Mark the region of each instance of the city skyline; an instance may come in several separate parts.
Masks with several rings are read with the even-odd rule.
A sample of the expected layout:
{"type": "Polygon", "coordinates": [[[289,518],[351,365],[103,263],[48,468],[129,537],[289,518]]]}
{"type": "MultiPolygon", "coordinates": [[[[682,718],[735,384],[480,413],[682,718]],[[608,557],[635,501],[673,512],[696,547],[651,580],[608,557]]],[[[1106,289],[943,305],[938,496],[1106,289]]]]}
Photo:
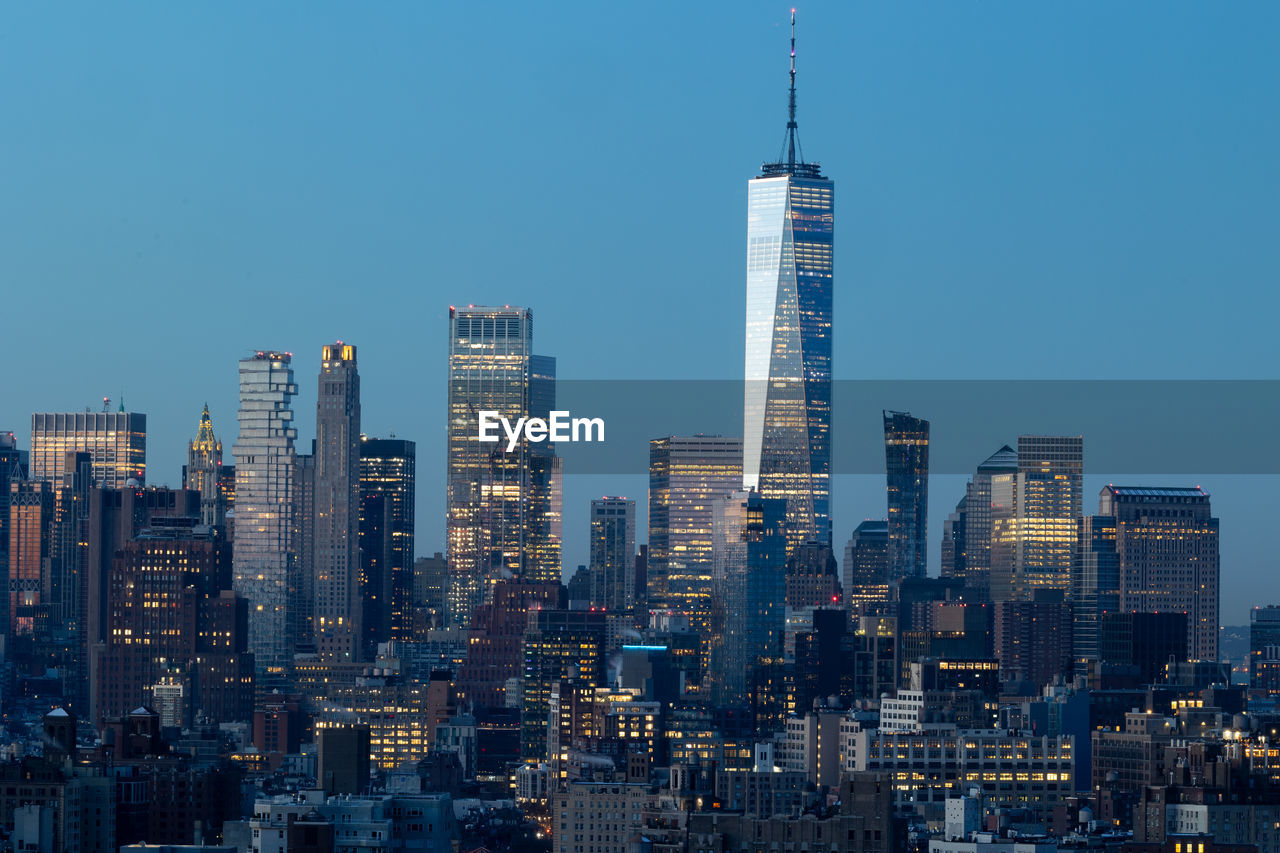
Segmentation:
{"type": "MultiPolygon", "coordinates": [[[[844,195],[841,280],[851,287],[836,296],[836,323],[843,330],[834,355],[836,377],[961,375],[1108,376],[1123,368],[1125,376],[1231,377],[1265,375],[1276,354],[1260,318],[1267,311],[1242,312],[1234,307],[1262,294],[1249,286],[1251,266],[1265,270],[1272,250],[1258,237],[1270,229],[1268,213],[1257,193],[1276,166],[1262,155],[1279,137],[1274,118],[1245,109],[1260,78],[1253,64],[1262,61],[1250,29],[1265,29],[1241,12],[1209,21],[1189,7],[1167,7],[1153,20],[1138,9],[1109,13],[1109,27],[1097,33],[1097,12],[1083,12],[1080,19],[1059,19],[1053,11],[1018,11],[982,46],[997,53],[949,84],[896,77],[878,85],[870,73],[877,68],[900,69],[892,60],[894,49],[906,50],[902,13],[861,9],[855,14],[817,4],[800,9],[802,95],[809,138],[819,140],[824,162],[835,178],[862,191],[844,195]],[[1040,320],[1060,335],[1036,335],[1037,356],[1014,364],[995,358],[995,349],[973,341],[961,324],[987,315],[991,305],[1011,304],[1026,280],[1040,281],[1046,291],[1069,286],[1084,295],[1106,293],[1111,301],[1105,317],[1069,306],[1059,317],[1040,320]],[[867,320],[895,304],[888,294],[918,286],[921,304],[929,304],[929,335],[917,341],[918,352],[888,362],[876,355],[890,344],[880,325],[867,320]],[[1064,27],[1057,32],[1069,45],[1091,44],[1094,70],[1064,48],[1045,63],[1030,65],[1031,82],[991,80],[990,71],[1014,60],[1029,62],[1035,39],[1019,42],[1011,35],[1047,19],[1064,27]],[[1230,34],[1236,52],[1193,76],[1177,62],[1180,29],[1192,21],[1230,34]],[[1198,331],[1218,344],[1210,357],[1164,349],[1161,361],[1147,359],[1145,348],[1158,340],[1162,329],[1195,316],[1198,331]],[[990,183],[989,193],[1010,209],[1049,212],[1039,204],[1052,199],[1055,212],[1036,225],[1016,223],[989,204],[965,215],[967,225],[946,214],[968,199],[979,176],[990,183]],[[994,84],[982,90],[998,117],[1025,113],[1032,120],[1002,131],[1008,136],[984,154],[978,143],[992,143],[992,112],[961,116],[965,97],[948,107],[944,94],[975,96],[977,83],[994,84]],[[1238,91],[1237,98],[1200,104],[1203,122],[1179,134],[1175,94],[1191,84],[1238,91]],[[926,124],[889,100],[890,94],[944,117],[956,132],[941,152],[924,145],[926,124]],[[1104,93],[1102,83],[1151,61],[1168,79],[1139,78],[1159,95],[1153,102],[1146,87],[1104,93]],[[1122,227],[1139,208],[1148,216],[1136,247],[1125,246],[1124,255],[1142,258],[1146,267],[1122,263],[1119,243],[1104,236],[1111,233],[1134,236],[1132,227],[1122,227]],[[937,241],[951,271],[912,260],[912,247],[925,235],[937,241]],[[1180,170],[1199,207],[1183,199],[1174,205],[1161,187],[1169,170],[1180,170]],[[1090,250],[1050,272],[1033,263],[1082,244],[1090,250]],[[1096,133],[1077,132],[1056,143],[1049,132],[1081,122],[1098,124],[1096,133]],[[953,275],[969,285],[971,308],[946,292],[953,275]],[[1229,296],[1206,305],[1194,299],[1206,281],[1229,296]],[[1140,22],[1155,31],[1137,54],[1129,37],[1140,22]],[[1154,146],[1165,155],[1160,164],[1133,162],[1134,152],[1154,146]],[[983,253],[1010,242],[1020,247],[998,262],[981,260],[983,253]],[[1152,300],[1153,289],[1170,281],[1181,299],[1152,300]],[[1083,341],[1092,336],[1111,342],[1106,356],[1089,352],[1083,341]],[[973,364],[953,362],[946,353],[967,346],[973,364]],[[1189,168],[1207,152],[1217,154],[1216,167],[1189,168]],[[841,38],[856,40],[858,49],[842,60],[841,38]],[[839,87],[849,83],[859,109],[846,111],[849,99],[839,87]],[[1212,202],[1228,191],[1234,206],[1224,210],[1212,202]],[[1046,84],[1042,100],[1029,101],[1034,83],[1046,84]],[[1055,94],[1071,108],[1056,110],[1046,106],[1055,94]],[[1125,109],[1140,99],[1145,105],[1125,118],[1125,109]],[[1106,211],[1092,203],[1101,196],[1111,201],[1106,211]],[[933,191],[922,188],[924,176],[937,181],[933,191]],[[1131,318],[1139,313],[1148,320],[1136,328],[1131,318]],[[1032,177],[1027,192],[1015,185],[1032,177]],[[978,237],[961,251],[960,240],[978,237]],[[1228,150],[1235,163],[1221,162],[1228,150]],[[1033,202],[1031,189],[1044,194],[1033,202]],[[1181,214],[1155,208],[1176,207],[1181,214]]],[[[715,282],[706,295],[694,295],[696,311],[713,329],[693,335],[694,320],[648,312],[633,315],[659,327],[677,344],[657,361],[630,357],[602,360],[591,356],[610,346],[626,357],[647,351],[644,336],[582,332],[581,313],[571,303],[584,292],[578,285],[561,294],[540,277],[515,289],[508,285],[507,262],[502,259],[472,287],[432,278],[428,292],[414,292],[415,318],[359,317],[343,318],[354,329],[338,328],[286,296],[317,281],[322,290],[352,276],[357,258],[379,257],[368,221],[353,222],[360,249],[338,254],[340,261],[332,271],[321,270],[295,232],[270,231],[288,239],[270,246],[257,241],[231,265],[214,263],[209,271],[197,270],[193,260],[217,245],[194,240],[190,227],[228,211],[226,197],[210,208],[209,185],[180,178],[171,155],[146,168],[126,155],[122,161],[142,177],[143,192],[120,211],[130,225],[108,218],[108,233],[121,238],[112,246],[88,241],[79,252],[54,265],[52,238],[87,241],[90,224],[74,218],[50,228],[50,215],[66,206],[74,187],[48,181],[57,151],[32,157],[30,169],[12,177],[16,196],[46,198],[31,213],[30,224],[9,231],[5,239],[14,280],[30,283],[8,295],[17,311],[49,311],[47,287],[60,281],[87,306],[99,282],[139,281],[139,299],[162,299],[161,282],[184,281],[205,297],[216,284],[229,300],[269,280],[278,284],[281,292],[268,298],[262,314],[238,322],[234,340],[200,348],[194,357],[180,360],[184,383],[177,387],[177,367],[143,365],[133,334],[102,333],[100,324],[84,329],[89,341],[106,346],[106,355],[88,366],[62,352],[51,353],[30,376],[17,375],[6,403],[4,428],[19,433],[21,446],[30,446],[23,428],[32,411],[78,411],[107,393],[115,399],[122,389],[130,410],[148,414],[149,482],[178,486],[193,415],[207,398],[225,448],[235,443],[231,430],[236,391],[230,364],[252,346],[287,345],[300,355],[294,363],[299,376],[310,376],[319,366],[312,350],[337,337],[362,342],[366,434],[378,436],[394,435],[419,442],[423,484],[439,478],[444,456],[438,426],[445,374],[435,367],[445,349],[440,330],[447,304],[466,300],[481,304],[527,304],[539,313],[541,349],[558,355],[562,375],[675,376],[690,364],[697,364],[698,376],[734,376],[741,362],[737,331],[740,327],[741,260],[741,213],[746,204],[741,184],[776,147],[778,117],[785,104],[785,9],[764,7],[716,23],[740,29],[748,39],[741,55],[725,55],[726,69],[708,78],[715,91],[731,100],[724,109],[741,111],[733,124],[699,123],[696,145],[701,162],[712,164],[706,177],[689,175],[715,212],[706,214],[708,250],[692,250],[677,241],[673,246],[694,263],[686,268],[691,279],[715,282]],[[420,378],[420,406],[405,404],[393,390],[410,375],[420,378]],[[183,194],[170,194],[170,187],[186,193],[195,207],[210,211],[193,219],[181,214],[183,194]],[[267,263],[249,277],[239,274],[250,257],[267,263]],[[156,369],[166,379],[163,394],[148,386],[156,369]],[[86,260],[95,268],[107,260],[105,277],[87,274],[86,260]],[[177,226],[168,229],[151,219],[173,219],[177,226]],[[159,243],[149,241],[153,226],[159,243]],[[413,341],[409,349],[396,338],[413,341]],[[29,192],[45,186],[50,193],[29,192]]],[[[1244,622],[1245,588],[1252,582],[1270,599],[1280,590],[1269,589],[1271,560],[1262,537],[1248,532],[1265,529],[1268,478],[1225,477],[1214,480],[1201,476],[1196,479],[1214,496],[1215,513],[1223,518],[1224,623],[1244,622]]],[[[566,569],[586,561],[585,524],[588,498],[615,492],[643,500],[643,476],[632,484],[574,483],[571,474],[565,484],[566,569]]],[[[833,538],[842,543],[861,518],[881,516],[882,490],[868,481],[841,495],[841,484],[835,484],[833,538]]],[[[380,267],[388,281],[374,285],[391,296],[422,276],[428,265],[417,258],[406,224],[397,224],[390,242],[396,263],[380,267]]],[[[929,572],[937,574],[938,540],[948,505],[963,492],[962,477],[958,486],[943,478],[931,484],[929,572]]],[[[419,503],[419,553],[430,553],[443,538],[443,496],[424,486],[419,503]]],[[[919,21],[912,37],[928,44],[942,38],[947,24],[976,27],[981,23],[950,10],[937,20],[919,21]]],[[[713,15],[695,10],[685,32],[662,44],[669,48],[705,40],[713,15]]],[[[51,133],[67,119],[23,100],[20,111],[40,133],[51,133]]],[[[192,112],[179,108],[174,151],[198,151],[192,112]]],[[[313,38],[298,46],[305,56],[337,33],[336,23],[317,20],[303,24],[313,38]]],[[[191,67],[178,63],[176,79],[194,87],[193,105],[209,97],[208,82],[191,67]]],[[[139,126],[107,137],[103,152],[89,156],[99,175],[105,174],[100,157],[114,154],[139,126]]],[[[655,201],[627,171],[623,199],[635,199],[641,212],[655,201]]],[[[552,258],[535,245],[535,235],[513,234],[513,254],[552,258]]],[[[388,194],[401,214],[416,209],[373,170],[373,186],[388,194]]],[[[68,44],[85,48],[81,62],[91,62],[103,48],[81,41],[89,35],[72,27],[68,44]]],[[[426,175],[426,157],[419,151],[412,158],[397,148],[396,165],[426,175]]],[[[1000,323],[1013,324],[1017,340],[1032,343],[1016,326],[1022,311],[1004,307],[995,316],[1000,323]]],[[[632,311],[645,307],[623,287],[611,298],[620,309],[632,311]]],[[[642,84],[607,61],[607,80],[634,88],[642,84]]],[[[290,172],[266,190],[271,199],[290,187],[306,170],[290,172]]],[[[1108,480],[1133,482],[1119,474],[1085,478],[1084,493],[1093,494],[1108,480]]],[[[961,65],[974,59],[948,38],[943,56],[961,65]]],[[[104,316],[106,329],[133,330],[111,305],[104,316]]],[[[682,115],[698,116],[707,103],[683,98],[676,100],[682,115]]],[[[311,218],[306,233],[325,234],[341,220],[311,218]]],[[[358,192],[341,180],[325,185],[338,199],[358,192]]],[[[10,143],[20,153],[30,145],[22,122],[10,143]]],[[[590,110],[570,115],[575,131],[589,128],[590,110]]],[[[1017,426],[991,436],[993,447],[1016,438],[1017,426]]],[[[306,118],[314,107],[303,103],[286,117],[293,123],[306,118]]],[[[136,69],[127,62],[109,71],[131,81],[136,69]]],[[[612,235],[641,223],[627,219],[599,234],[612,235]]],[[[114,182],[99,176],[85,185],[110,192],[114,182]]],[[[146,104],[129,102],[133,115],[144,117],[154,114],[146,104]]],[[[495,81],[480,73],[481,91],[496,94],[495,81]]],[[[227,150],[235,157],[244,156],[243,142],[233,139],[227,150]]],[[[357,150],[367,142],[344,135],[341,144],[357,150]]],[[[300,418],[300,447],[310,439],[306,418],[300,418]]],[[[305,391],[295,403],[296,412],[313,403],[305,391]]],[[[644,100],[641,116],[656,116],[653,102],[644,100]]],[[[35,344],[19,329],[18,345],[29,349],[35,344]]],[[[57,75],[45,85],[65,86],[71,78],[57,75]]],[[[393,48],[386,61],[409,62],[393,48]]],[[[643,141],[652,142],[655,130],[646,123],[643,141]]],[[[325,142],[324,157],[344,151],[325,142]]],[[[867,416],[893,401],[874,401],[867,416]]],[[[671,235],[660,224],[654,234],[670,241],[671,235]]],[[[1193,485],[1173,476],[1159,479],[1178,485],[1193,485]]],[[[559,135],[534,135],[538,146],[559,135]]],[[[501,186],[507,173],[498,172],[491,186],[501,186]]],[[[3,217],[17,217],[20,212],[5,206],[3,217]]],[[[581,63],[603,60],[595,50],[581,63]]],[[[688,298],[683,276],[679,276],[681,297],[688,298]]],[[[649,155],[637,148],[638,166],[649,155]]],[[[287,136],[295,124],[276,127],[287,136]]],[[[229,162],[215,159],[213,166],[225,169],[229,162]]],[[[24,47],[9,55],[22,61],[24,47]]],[[[266,56],[251,54],[260,68],[266,56]]],[[[507,40],[515,37],[502,29],[498,35],[507,40]]],[[[160,342],[171,340],[157,327],[160,342]]],[[[352,85],[373,85],[373,77],[352,85]]],[[[263,157],[280,157],[273,149],[263,157]]]]}

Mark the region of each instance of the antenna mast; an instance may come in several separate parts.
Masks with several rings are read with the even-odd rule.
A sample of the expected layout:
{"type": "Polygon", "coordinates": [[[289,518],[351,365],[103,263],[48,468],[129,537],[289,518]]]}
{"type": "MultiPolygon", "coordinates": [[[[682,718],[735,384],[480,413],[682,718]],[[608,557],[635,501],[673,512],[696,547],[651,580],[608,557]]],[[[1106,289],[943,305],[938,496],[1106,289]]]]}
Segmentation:
{"type": "Polygon", "coordinates": [[[795,42],[795,8],[791,9],[791,27],[789,109],[789,120],[787,125],[788,133],[788,157],[787,162],[789,172],[794,173],[796,164],[795,149],[795,139],[797,127],[796,116],[796,95],[795,84],[796,70],[795,59],[796,55],[795,42]]]}

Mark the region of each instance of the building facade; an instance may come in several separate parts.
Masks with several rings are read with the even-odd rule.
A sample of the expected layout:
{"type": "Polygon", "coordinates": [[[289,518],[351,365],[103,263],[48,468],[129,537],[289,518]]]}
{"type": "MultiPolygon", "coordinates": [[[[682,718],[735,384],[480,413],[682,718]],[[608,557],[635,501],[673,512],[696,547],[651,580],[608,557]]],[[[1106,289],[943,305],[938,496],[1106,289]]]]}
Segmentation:
{"type": "Polygon", "coordinates": [[[883,411],[886,464],[888,519],[889,574],[891,579],[924,576],[926,572],[929,451],[929,422],[905,412],[883,411]]]}
{"type": "Polygon", "coordinates": [[[67,452],[81,451],[91,453],[94,484],[114,488],[122,488],[134,481],[133,485],[144,483],[146,476],[146,414],[125,412],[122,407],[119,412],[84,413],[36,413],[32,415],[31,442],[29,469],[30,478],[36,480],[57,481],[67,452]]]}
{"type": "Polygon", "coordinates": [[[489,598],[493,583],[504,575],[560,581],[560,470],[547,441],[534,450],[523,437],[509,453],[505,440],[480,441],[480,412],[491,412],[513,424],[523,417],[547,417],[554,402],[554,359],[533,356],[533,315],[528,308],[495,307],[450,308],[446,506],[446,556],[449,567],[447,624],[465,628],[474,609],[489,598]]]}
{"type": "Polygon", "coordinates": [[[316,410],[315,471],[313,574],[315,647],[322,658],[344,661],[358,660],[361,648],[362,596],[360,581],[359,521],[360,515],[360,382],[355,345],[339,342],[323,347],[316,410]]]}
{"type": "Polygon", "coordinates": [[[1077,520],[1082,514],[1083,439],[1079,436],[1039,436],[1025,435],[1018,438],[1017,473],[1005,472],[992,474],[991,493],[990,595],[992,599],[1030,601],[1038,589],[1068,590],[1075,548],[1077,520]]]}
{"type": "Polygon", "coordinates": [[[1217,660],[1219,627],[1219,521],[1211,515],[1210,496],[1199,487],[1181,488],[1155,487],[1123,487],[1110,485],[1104,488],[1099,499],[1099,514],[1115,518],[1119,576],[1120,609],[1144,613],[1179,612],[1187,614],[1188,654],[1196,660],[1217,660]]]}
{"type": "Polygon", "coordinates": [[[360,464],[361,522],[363,530],[366,503],[381,495],[386,504],[387,522],[384,532],[387,542],[391,594],[386,639],[409,641],[414,639],[414,565],[416,494],[416,445],[414,441],[392,438],[385,439],[362,437],[360,444],[360,464]]]}
{"type": "Polygon", "coordinates": [[[624,615],[632,613],[636,601],[635,564],[636,547],[635,542],[635,501],[622,497],[605,497],[591,500],[590,517],[590,569],[593,589],[591,598],[593,605],[604,609],[607,613],[624,615]]]}
{"type": "Polygon", "coordinates": [[[282,675],[291,660],[296,639],[290,609],[297,606],[296,590],[299,584],[295,566],[292,516],[296,437],[291,404],[297,393],[289,352],[262,350],[239,362],[240,393],[239,434],[233,453],[236,463],[236,534],[233,557],[234,589],[249,602],[249,645],[261,674],[282,675]]]}
{"type": "Polygon", "coordinates": [[[698,435],[666,437],[650,441],[648,512],[648,597],[650,602],[686,612],[704,611],[710,603],[712,547],[711,523],[713,501],[741,487],[743,450],[741,438],[698,435]]]}

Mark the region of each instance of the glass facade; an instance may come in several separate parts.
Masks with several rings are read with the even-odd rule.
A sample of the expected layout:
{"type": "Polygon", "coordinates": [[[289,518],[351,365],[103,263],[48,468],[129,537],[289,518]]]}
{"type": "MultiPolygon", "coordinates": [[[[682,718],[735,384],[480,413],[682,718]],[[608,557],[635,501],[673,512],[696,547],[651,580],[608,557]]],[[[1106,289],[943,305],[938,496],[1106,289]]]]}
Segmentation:
{"type": "Polygon", "coordinates": [[[991,499],[990,592],[993,601],[1013,600],[1030,601],[1039,589],[1068,590],[1075,548],[1077,520],[1082,516],[1083,439],[1079,436],[1019,436],[1016,474],[1007,472],[993,475],[991,481],[991,499]]]}
{"type": "Polygon", "coordinates": [[[446,510],[446,555],[448,562],[447,625],[466,627],[475,608],[489,598],[492,584],[505,575],[518,575],[530,580],[560,580],[560,469],[548,442],[534,448],[523,438],[512,452],[507,452],[505,440],[493,443],[479,442],[479,411],[492,411],[514,423],[526,416],[544,417],[554,404],[555,359],[532,355],[533,317],[528,308],[467,307],[450,309],[446,510]]]}
{"type": "Polygon", "coordinates": [[[414,442],[395,438],[381,439],[362,438],[360,445],[360,485],[362,500],[362,526],[365,501],[376,495],[382,495],[389,504],[389,523],[388,527],[391,582],[391,597],[389,613],[389,639],[407,641],[415,639],[413,624],[413,568],[414,564],[416,447],[414,442]]]}
{"type": "Polygon", "coordinates": [[[1116,547],[1116,521],[1114,517],[1094,515],[1078,519],[1076,552],[1072,568],[1070,595],[1073,624],[1072,631],[1073,660],[1077,674],[1087,674],[1088,662],[1100,660],[1099,633],[1102,614],[1116,611],[1119,606],[1119,568],[1116,547]]]}
{"type": "Polygon", "coordinates": [[[967,588],[973,590],[978,597],[985,600],[990,598],[991,544],[992,518],[992,478],[1005,474],[1015,475],[1017,470],[1017,453],[1006,444],[979,465],[972,480],[967,484],[965,501],[964,550],[965,559],[964,576],[967,588]]]}
{"type": "Polygon", "coordinates": [[[293,636],[290,609],[297,602],[291,592],[299,586],[295,567],[292,517],[296,434],[291,403],[297,392],[289,352],[261,351],[239,362],[240,399],[238,439],[233,449],[236,471],[236,535],[233,553],[233,589],[249,601],[249,648],[254,653],[259,672],[272,676],[282,675],[290,662],[297,637],[293,636]]]}
{"type": "Polygon", "coordinates": [[[674,436],[651,440],[650,445],[648,528],[648,598],[651,603],[664,605],[685,613],[703,612],[709,607],[711,591],[712,537],[712,509],[715,502],[742,487],[742,439],[700,435],[696,436],[674,436]]]}
{"type": "Polygon", "coordinates": [[[772,165],[748,184],[748,212],[743,485],[767,497],[787,500],[787,537],[791,547],[810,539],[830,543],[829,507],[834,193],[834,183],[821,175],[815,164],[772,165]]]}
{"type": "Polygon", "coordinates": [[[633,611],[636,598],[635,573],[635,501],[620,497],[605,497],[591,501],[589,538],[590,544],[590,569],[592,580],[592,604],[610,613],[629,614],[633,611]]]}
{"type": "Polygon", "coordinates": [[[339,342],[323,347],[317,392],[313,532],[314,611],[313,622],[316,649],[323,659],[351,661],[359,656],[363,602],[360,581],[360,490],[359,486],[361,405],[356,346],[339,342]]]}
{"type": "Polygon", "coordinates": [[[883,415],[886,463],[888,518],[889,577],[891,581],[904,577],[922,577],[926,574],[929,449],[929,422],[906,413],[885,411],[883,415]]]}
{"type": "Polygon", "coordinates": [[[858,525],[846,547],[845,553],[843,586],[846,604],[852,608],[864,604],[888,602],[890,597],[890,586],[888,578],[889,561],[888,526],[885,520],[866,520],[858,525]]]}
{"type": "Polygon", "coordinates": [[[146,415],[121,411],[96,413],[36,413],[32,415],[31,448],[29,465],[30,477],[36,480],[55,481],[59,478],[66,453],[80,451],[91,453],[92,475],[96,485],[123,490],[134,479],[139,485],[146,481],[146,415]]]}
{"type": "Polygon", "coordinates": [[[785,585],[786,553],[785,502],[740,490],[717,502],[713,517],[713,574],[711,667],[713,701],[721,705],[738,705],[748,700],[758,676],[771,667],[782,662],[785,621],[785,585]]]}

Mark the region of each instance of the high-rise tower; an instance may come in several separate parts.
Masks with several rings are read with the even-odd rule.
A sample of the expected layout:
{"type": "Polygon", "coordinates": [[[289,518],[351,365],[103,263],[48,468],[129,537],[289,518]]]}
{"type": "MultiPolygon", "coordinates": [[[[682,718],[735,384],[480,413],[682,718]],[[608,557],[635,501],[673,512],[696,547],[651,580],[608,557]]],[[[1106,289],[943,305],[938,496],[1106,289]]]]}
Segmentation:
{"type": "Polygon", "coordinates": [[[884,411],[883,415],[886,456],[886,472],[888,511],[889,574],[891,581],[904,577],[923,577],[926,572],[926,533],[928,502],[929,422],[904,412],[884,411]]]}
{"type": "Polygon", "coordinates": [[[290,603],[296,600],[297,579],[294,565],[292,517],[296,437],[291,402],[298,392],[291,369],[291,353],[263,350],[239,362],[240,405],[238,438],[233,450],[236,466],[236,536],[233,554],[233,588],[249,602],[249,649],[254,653],[259,671],[272,676],[282,675],[291,658],[296,637],[291,633],[290,603]]]}
{"type": "Polygon", "coordinates": [[[547,417],[554,402],[555,361],[532,353],[533,317],[526,307],[471,307],[450,309],[446,512],[448,573],[447,620],[452,626],[466,626],[475,607],[487,600],[493,583],[504,576],[518,575],[527,580],[560,582],[560,468],[548,442],[533,446],[524,438],[508,453],[505,441],[481,442],[479,436],[479,412],[492,412],[514,424],[522,417],[547,417]]]}
{"type": "Polygon", "coordinates": [[[362,605],[359,550],[360,384],[355,346],[340,341],[323,347],[316,411],[314,541],[312,554],[315,604],[313,627],[320,656],[342,661],[354,661],[359,654],[362,605]]]}
{"type": "Polygon", "coordinates": [[[822,174],[818,163],[804,161],[797,137],[795,74],[795,20],[793,12],[788,120],[783,153],[778,162],[766,163],[748,186],[748,216],[744,423],[744,486],[768,498],[785,499],[789,548],[810,539],[830,543],[831,365],[832,328],[834,183],[822,174]]]}

